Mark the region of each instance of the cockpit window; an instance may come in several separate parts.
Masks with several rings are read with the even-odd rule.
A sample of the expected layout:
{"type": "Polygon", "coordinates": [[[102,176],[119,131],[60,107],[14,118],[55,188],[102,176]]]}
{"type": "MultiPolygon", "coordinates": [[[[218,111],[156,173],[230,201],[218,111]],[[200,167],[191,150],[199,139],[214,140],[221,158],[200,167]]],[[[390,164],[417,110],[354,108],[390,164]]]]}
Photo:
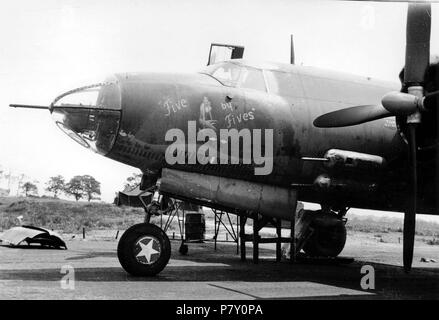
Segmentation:
{"type": "Polygon", "coordinates": [[[245,68],[245,69],[242,73],[242,77],[240,87],[258,90],[262,91],[266,91],[265,81],[261,70],[252,68],[245,68]]]}
{"type": "Polygon", "coordinates": [[[223,62],[208,66],[202,73],[208,74],[213,77],[226,86],[247,88],[252,89],[263,91],[267,91],[263,75],[262,70],[257,69],[238,65],[234,63],[228,62],[223,62]]]}
{"type": "Polygon", "coordinates": [[[65,133],[74,140],[86,148],[90,148],[96,152],[103,154],[109,153],[113,145],[118,131],[121,114],[121,93],[117,82],[105,82],[99,84],[83,87],[66,92],[55,99],[51,106],[52,116],[57,126],[65,133]]]}
{"type": "Polygon", "coordinates": [[[296,75],[292,73],[286,72],[282,72],[266,70],[265,74],[270,93],[276,94],[282,96],[299,97],[303,97],[302,85],[300,78],[296,75]]]}
{"type": "Polygon", "coordinates": [[[233,63],[225,62],[209,65],[202,73],[208,74],[216,79],[224,85],[233,87],[237,87],[240,79],[241,73],[243,68],[240,66],[233,63]]]}
{"type": "Polygon", "coordinates": [[[52,107],[66,107],[95,108],[116,109],[120,109],[120,93],[117,82],[106,82],[93,85],[86,86],[69,91],[57,97],[52,103],[52,107]]]}
{"type": "Polygon", "coordinates": [[[66,95],[62,99],[58,100],[55,106],[61,106],[66,107],[70,106],[75,107],[88,107],[92,108],[96,107],[100,88],[100,87],[95,87],[79,91],[66,95]]]}

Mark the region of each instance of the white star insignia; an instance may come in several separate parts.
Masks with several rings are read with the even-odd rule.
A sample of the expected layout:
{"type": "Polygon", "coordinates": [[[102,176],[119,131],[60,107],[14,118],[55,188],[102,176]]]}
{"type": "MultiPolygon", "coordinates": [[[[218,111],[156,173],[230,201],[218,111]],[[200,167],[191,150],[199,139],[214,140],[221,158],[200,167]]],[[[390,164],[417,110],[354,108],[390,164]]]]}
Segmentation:
{"type": "Polygon", "coordinates": [[[144,256],[147,261],[147,263],[150,263],[151,257],[151,255],[159,253],[160,252],[154,249],[153,250],[153,245],[154,241],[151,239],[150,239],[147,245],[146,245],[141,242],[139,242],[140,248],[141,246],[141,250],[136,256],[136,257],[140,257],[144,256]]]}

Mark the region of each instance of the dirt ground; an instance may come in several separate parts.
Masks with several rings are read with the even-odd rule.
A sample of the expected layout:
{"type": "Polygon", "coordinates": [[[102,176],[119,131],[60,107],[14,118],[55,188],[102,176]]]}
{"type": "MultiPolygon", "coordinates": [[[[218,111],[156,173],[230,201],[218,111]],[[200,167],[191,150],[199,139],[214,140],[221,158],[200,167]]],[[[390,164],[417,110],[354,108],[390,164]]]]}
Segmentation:
{"type": "Polygon", "coordinates": [[[85,240],[79,235],[64,235],[69,250],[11,248],[0,245],[0,299],[208,299],[408,299],[439,299],[439,246],[432,246],[419,239],[415,246],[414,268],[410,274],[405,274],[401,267],[402,261],[402,244],[397,241],[401,234],[389,234],[379,235],[357,232],[349,234],[346,246],[341,256],[354,258],[354,262],[324,260],[320,261],[302,261],[293,265],[286,261],[275,263],[274,245],[261,245],[259,265],[251,262],[251,245],[247,246],[247,262],[240,261],[235,244],[218,244],[217,250],[213,251],[213,243],[189,244],[189,254],[183,257],[178,253],[179,241],[172,240],[172,256],[169,264],[158,276],[149,278],[136,278],[129,276],[120,266],[116,255],[117,241],[115,237],[117,230],[88,232],[85,240]],[[365,264],[374,267],[375,289],[363,290],[361,284],[362,276],[361,269],[365,264]],[[64,275],[61,271],[63,266],[74,279],[74,288],[62,286],[64,275]],[[421,262],[422,258],[431,262],[421,262]]]}

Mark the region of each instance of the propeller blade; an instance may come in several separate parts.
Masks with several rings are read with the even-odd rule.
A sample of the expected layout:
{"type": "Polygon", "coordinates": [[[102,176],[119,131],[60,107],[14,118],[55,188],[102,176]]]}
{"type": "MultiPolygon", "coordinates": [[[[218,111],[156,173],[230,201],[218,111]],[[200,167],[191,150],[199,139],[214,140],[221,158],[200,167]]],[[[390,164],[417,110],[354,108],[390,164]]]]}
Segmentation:
{"type": "Polygon", "coordinates": [[[406,86],[416,85],[420,85],[424,79],[425,71],[429,64],[430,52],[431,15],[431,3],[410,3],[408,7],[407,18],[406,41],[406,51],[404,77],[404,82],[406,86]]]}
{"type": "Polygon", "coordinates": [[[11,104],[8,106],[16,108],[23,108],[40,109],[47,109],[47,110],[51,108],[48,106],[29,105],[15,104],[11,104]]]}
{"type": "MultiPolygon", "coordinates": [[[[431,16],[431,3],[423,3],[417,4],[411,3],[408,8],[407,17],[406,44],[406,51],[404,77],[404,85],[407,89],[409,94],[413,94],[417,99],[423,99],[423,85],[425,74],[429,64],[430,52],[431,16]]],[[[421,121],[421,115],[419,109],[407,117],[408,131],[408,144],[409,154],[408,159],[410,170],[410,185],[409,202],[404,216],[403,245],[403,263],[405,272],[409,272],[412,266],[415,234],[417,202],[417,164],[416,127],[421,121]]]]}
{"type": "Polygon", "coordinates": [[[313,123],[315,127],[323,128],[327,128],[342,127],[356,125],[367,122],[391,116],[393,115],[388,111],[381,105],[364,105],[362,106],[358,106],[342,109],[332,112],[324,114],[315,119],[313,123]]]}
{"type": "Polygon", "coordinates": [[[417,164],[416,149],[417,151],[416,142],[416,124],[408,124],[409,146],[409,156],[410,178],[410,186],[411,184],[410,197],[408,207],[404,215],[403,244],[403,263],[405,272],[409,272],[411,269],[413,258],[414,245],[416,221],[417,197],[417,164]]]}

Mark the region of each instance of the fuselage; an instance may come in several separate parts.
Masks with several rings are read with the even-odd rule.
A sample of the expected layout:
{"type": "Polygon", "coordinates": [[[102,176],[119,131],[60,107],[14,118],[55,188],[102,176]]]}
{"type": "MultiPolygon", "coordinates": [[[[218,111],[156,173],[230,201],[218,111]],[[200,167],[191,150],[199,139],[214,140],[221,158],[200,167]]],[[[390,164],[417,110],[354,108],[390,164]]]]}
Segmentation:
{"type": "MultiPolygon", "coordinates": [[[[113,89],[100,89],[97,107],[104,109],[120,110],[120,119],[109,132],[97,133],[98,137],[106,137],[104,147],[97,151],[112,159],[138,168],[146,173],[159,173],[162,168],[168,167],[180,170],[241,179],[275,185],[287,188],[298,188],[300,200],[322,203],[344,201],[342,205],[385,210],[399,210],[398,196],[393,195],[404,181],[398,179],[398,170],[369,170],[358,172],[350,170],[332,173],[320,161],[305,161],[304,158],[322,158],[329,149],[336,149],[352,151],[384,158],[388,164],[396,163],[404,156],[405,144],[393,117],[345,128],[322,129],[313,126],[313,120],[322,114],[342,108],[360,105],[379,104],[383,95],[390,91],[399,90],[399,84],[377,81],[371,79],[312,68],[281,64],[256,64],[241,60],[234,60],[223,64],[222,76],[218,76],[220,65],[208,67],[204,72],[189,74],[167,74],[143,73],[117,74],[111,81],[113,89]],[[196,124],[196,131],[210,129],[217,133],[222,129],[273,130],[273,169],[268,175],[255,175],[255,163],[228,164],[201,163],[169,164],[165,158],[165,153],[171,142],[165,139],[167,132],[172,129],[180,129],[188,138],[191,133],[188,127],[189,122],[196,124]],[[386,186],[372,191],[347,193],[342,190],[325,193],[313,188],[316,178],[323,173],[333,174],[344,181],[365,182],[366,190],[370,184],[386,186]],[[240,75],[223,76],[230,69],[240,75]],[[370,201],[373,194],[379,195],[378,201],[370,201]],[[393,186],[397,186],[392,192],[386,193],[393,186]]],[[[109,118],[103,116],[102,120],[94,120],[103,128],[103,120],[109,118]]],[[[266,141],[262,141],[262,150],[266,149],[266,141]]]]}

